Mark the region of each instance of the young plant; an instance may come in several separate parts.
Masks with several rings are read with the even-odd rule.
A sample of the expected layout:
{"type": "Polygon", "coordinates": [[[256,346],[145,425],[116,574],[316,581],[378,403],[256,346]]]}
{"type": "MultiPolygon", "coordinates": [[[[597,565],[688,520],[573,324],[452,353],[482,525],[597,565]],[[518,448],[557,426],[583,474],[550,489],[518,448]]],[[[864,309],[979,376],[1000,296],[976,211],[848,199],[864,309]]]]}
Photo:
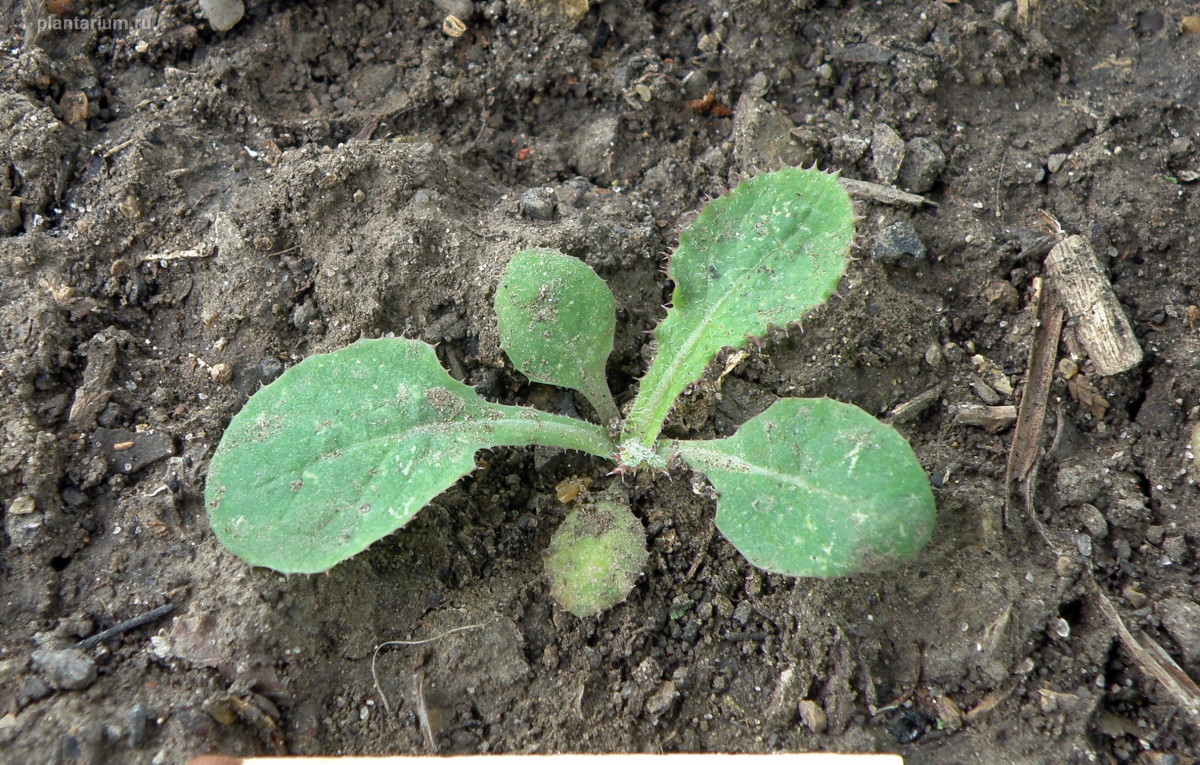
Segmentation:
{"type": "MultiPolygon", "coordinates": [[[[286,572],[322,572],[407,523],[425,504],[475,468],[474,453],[482,448],[530,444],[574,449],[617,462],[617,470],[664,469],[680,460],[707,477],[718,493],[716,525],[730,542],[759,568],[794,576],[829,577],[888,568],[914,555],[930,537],[936,508],[927,479],[907,442],[898,433],[855,406],[826,399],[781,399],[726,438],[703,441],[659,437],[673,403],[725,346],[740,347],[775,327],[798,321],[832,294],[844,270],[853,233],[852,205],[835,177],[813,170],[789,168],[750,179],[706,207],[682,236],[667,270],[675,284],[672,306],[654,334],[658,351],[623,421],[605,381],[605,365],[613,344],[614,300],[606,285],[581,261],[546,249],[515,254],[496,293],[501,344],[518,370],[534,381],[575,389],[591,403],[604,426],[531,409],[490,403],[443,371],[431,346],[407,339],[363,340],[334,353],[309,357],[253,396],[230,424],[210,465],[206,499],[214,532],[231,550],[249,563],[286,572]]],[[[609,554],[602,545],[591,543],[579,556],[589,567],[609,554]]],[[[602,531],[624,522],[592,515],[589,527],[602,531]]],[[[624,598],[623,593],[601,599],[600,609],[624,598]]]]}

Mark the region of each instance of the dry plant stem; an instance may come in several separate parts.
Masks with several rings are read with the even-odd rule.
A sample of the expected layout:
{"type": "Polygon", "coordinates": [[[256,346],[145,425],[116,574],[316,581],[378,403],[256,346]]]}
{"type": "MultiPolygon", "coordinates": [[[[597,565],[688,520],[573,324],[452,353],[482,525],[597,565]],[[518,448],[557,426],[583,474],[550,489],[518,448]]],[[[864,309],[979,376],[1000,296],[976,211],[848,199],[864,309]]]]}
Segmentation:
{"type": "Polygon", "coordinates": [[[413,694],[416,705],[419,724],[428,754],[438,754],[438,749],[430,721],[423,691],[423,675],[420,671],[413,676],[413,694]]]}
{"type": "Polygon", "coordinates": [[[1087,239],[1077,235],[1065,238],[1054,247],[1045,259],[1046,278],[1075,326],[1071,330],[1093,363],[1098,374],[1105,376],[1121,373],[1136,366],[1142,361],[1143,353],[1122,307],[1114,293],[1110,282],[1087,239]]]}
{"type": "Polygon", "coordinates": [[[80,641],[74,647],[83,651],[93,647],[104,641],[118,636],[129,631],[153,622],[175,611],[176,607],[174,604],[166,604],[146,613],[119,623],[110,628],[90,637],[80,641]]]}
{"type": "MultiPolygon", "coordinates": [[[[1035,301],[1038,321],[1030,351],[1025,387],[1019,407],[1016,428],[1007,464],[1005,482],[1004,524],[1008,526],[1008,510],[1015,496],[1016,484],[1020,481],[1027,500],[1031,495],[1031,474],[1038,457],[1050,386],[1057,357],[1058,344],[1064,313],[1045,293],[1041,279],[1034,282],[1035,301]]],[[[1031,513],[1031,519],[1045,539],[1045,533],[1035,515],[1031,513]]]]}
{"type": "MultiPolygon", "coordinates": [[[[1037,280],[1034,287],[1039,321],[1030,353],[1026,385],[1019,411],[1016,431],[1008,462],[1005,485],[1005,518],[1018,481],[1021,485],[1026,510],[1031,521],[1049,548],[1057,554],[1062,554],[1036,515],[1033,503],[1033,488],[1036,483],[1039,452],[1050,383],[1057,358],[1058,343],[1063,319],[1063,311],[1043,290],[1042,280],[1037,280]]],[[[1100,611],[1112,625],[1139,668],[1147,675],[1158,681],[1195,722],[1200,722],[1200,688],[1152,638],[1140,633],[1136,634],[1127,626],[1109,597],[1094,584],[1093,595],[1100,611]]]]}
{"type": "Polygon", "coordinates": [[[1144,633],[1136,633],[1127,626],[1109,597],[1097,587],[1093,594],[1099,609],[1115,629],[1121,641],[1139,668],[1145,673],[1159,682],[1167,692],[1188,714],[1194,723],[1200,723],[1200,688],[1157,643],[1144,633]]]}

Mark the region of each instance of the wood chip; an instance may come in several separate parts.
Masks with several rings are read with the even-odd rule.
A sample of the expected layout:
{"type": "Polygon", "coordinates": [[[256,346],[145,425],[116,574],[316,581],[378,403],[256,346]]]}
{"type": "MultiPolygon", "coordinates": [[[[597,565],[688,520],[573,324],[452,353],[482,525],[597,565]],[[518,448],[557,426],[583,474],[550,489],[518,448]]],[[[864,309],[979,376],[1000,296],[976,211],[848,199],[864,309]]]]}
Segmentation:
{"type": "Polygon", "coordinates": [[[887,415],[886,420],[891,425],[903,423],[916,418],[932,405],[937,402],[946,386],[942,383],[925,391],[913,398],[894,407],[887,415]]]}
{"type": "Polygon", "coordinates": [[[937,207],[936,203],[923,196],[902,191],[893,187],[870,182],[842,177],[838,179],[845,190],[854,197],[869,199],[883,204],[896,205],[904,205],[916,207],[927,205],[937,207]]]}
{"type": "Polygon", "coordinates": [[[959,405],[955,411],[954,420],[955,424],[965,425],[982,428],[992,433],[998,433],[1012,426],[1017,419],[1017,408],[1011,405],[993,406],[988,406],[973,404],[959,405]]]}
{"type": "Polygon", "coordinates": [[[932,702],[939,718],[944,725],[946,729],[952,732],[958,731],[963,725],[963,714],[958,705],[949,697],[941,694],[933,696],[932,702]]]}
{"type": "Polygon", "coordinates": [[[1098,374],[1106,376],[1123,372],[1140,364],[1143,354],[1132,328],[1088,240],[1078,235],[1065,238],[1052,249],[1045,261],[1046,278],[1072,321],[1072,332],[1093,363],[1098,374]]]}
{"type": "Polygon", "coordinates": [[[1066,384],[1068,391],[1077,402],[1096,419],[1103,419],[1109,407],[1109,403],[1090,381],[1082,375],[1076,375],[1068,379],[1066,384]]]}
{"type": "Polygon", "coordinates": [[[88,361],[83,376],[83,382],[76,390],[67,421],[71,427],[85,430],[93,426],[97,415],[107,406],[112,394],[109,385],[115,366],[117,349],[115,340],[102,334],[97,334],[87,344],[87,353],[88,361]]]}
{"type": "Polygon", "coordinates": [[[966,713],[965,718],[966,722],[973,722],[981,718],[997,708],[1000,704],[1010,696],[1017,686],[1013,684],[1006,687],[994,690],[990,692],[974,707],[966,713]]]}

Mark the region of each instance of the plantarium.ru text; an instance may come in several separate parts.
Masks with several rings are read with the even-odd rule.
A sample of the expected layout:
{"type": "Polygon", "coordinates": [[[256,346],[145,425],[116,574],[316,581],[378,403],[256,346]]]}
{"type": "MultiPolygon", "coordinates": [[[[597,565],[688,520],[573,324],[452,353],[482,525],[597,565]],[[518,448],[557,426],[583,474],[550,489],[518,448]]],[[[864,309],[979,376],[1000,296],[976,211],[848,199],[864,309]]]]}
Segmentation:
{"type": "MultiPolygon", "coordinates": [[[[928,480],[907,442],[896,431],[854,406],[827,399],[781,399],[725,439],[685,441],[659,437],[672,404],[724,347],[741,347],[774,327],[796,322],[832,295],[844,271],[853,232],[852,204],[835,177],[817,171],[789,168],[750,179],[707,206],[683,234],[667,268],[674,285],[672,306],[654,333],[656,354],[623,420],[605,381],[605,365],[613,346],[614,300],[605,283],[584,263],[553,250],[520,251],[510,261],[495,297],[502,346],[518,370],[532,380],[574,389],[590,401],[604,425],[526,408],[490,403],[445,372],[429,344],[398,338],[363,340],[334,353],[311,356],[254,395],[230,424],[211,463],[205,496],[213,529],[226,546],[249,563],[286,572],[322,572],[406,524],[428,502],[475,468],[474,455],[481,448],[530,444],[574,449],[615,461],[619,469],[666,468],[680,461],[707,477],[718,493],[716,525],[749,562],[766,570],[796,576],[829,577],[887,568],[915,554],[930,537],[935,511],[928,480]]],[[[560,593],[574,574],[553,567],[573,557],[558,551],[547,560],[560,593]]],[[[633,579],[618,593],[572,611],[592,614],[623,599],[633,579]]],[[[596,579],[593,554],[588,568],[574,577],[596,579]]],[[[622,558],[643,564],[645,557],[631,551],[622,558]]],[[[636,533],[628,544],[645,546],[636,533]]]]}

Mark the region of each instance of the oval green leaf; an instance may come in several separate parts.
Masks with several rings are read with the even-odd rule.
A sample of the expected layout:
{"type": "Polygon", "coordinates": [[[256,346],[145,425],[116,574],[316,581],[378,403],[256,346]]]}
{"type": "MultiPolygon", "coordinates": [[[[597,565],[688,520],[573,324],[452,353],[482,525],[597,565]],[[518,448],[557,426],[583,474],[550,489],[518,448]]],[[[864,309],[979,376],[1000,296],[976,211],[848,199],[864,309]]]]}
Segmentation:
{"type": "Polygon", "coordinates": [[[517,369],[533,381],[577,390],[585,396],[606,424],[616,419],[618,412],[606,382],[606,364],[613,347],[615,324],[615,301],[610,290],[589,266],[577,259],[549,249],[532,249],[516,253],[509,262],[497,291],[495,301],[501,345],[517,369]]]}
{"type": "Polygon", "coordinates": [[[824,399],[783,399],[744,424],[734,436],[718,440],[668,443],[689,465],[705,474],[719,493],[716,527],[752,564],[768,571],[790,575],[825,578],[888,569],[915,555],[929,540],[937,511],[927,477],[908,443],[896,431],[855,406],[824,399]]]}
{"type": "Polygon", "coordinates": [[[502,445],[537,444],[576,449],[607,458],[615,447],[602,428],[570,418],[487,402],[442,369],[432,347],[420,342],[395,338],[360,341],[334,353],[310,356],[254,395],[233,419],[210,463],[205,500],[214,532],[227,547],[250,564],[290,573],[314,573],[330,568],[407,523],[424,505],[473,469],[477,449],[502,445]]]}
{"type": "Polygon", "coordinates": [[[814,170],[787,168],[743,181],[732,192],[709,204],[681,235],[679,247],[671,257],[667,273],[675,283],[672,306],[654,333],[658,352],[641,384],[621,440],[651,448],[671,407],[681,392],[702,375],[707,365],[724,346],[740,347],[765,334],[769,327],[796,322],[831,295],[842,276],[853,235],[853,211],[849,197],[835,176],[814,170]]]}
{"type": "Polygon", "coordinates": [[[626,505],[609,501],[603,501],[571,511],[552,537],[545,564],[553,598],[564,608],[580,618],[599,613],[625,600],[640,575],[648,559],[645,530],[639,520],[626,505]]]}

